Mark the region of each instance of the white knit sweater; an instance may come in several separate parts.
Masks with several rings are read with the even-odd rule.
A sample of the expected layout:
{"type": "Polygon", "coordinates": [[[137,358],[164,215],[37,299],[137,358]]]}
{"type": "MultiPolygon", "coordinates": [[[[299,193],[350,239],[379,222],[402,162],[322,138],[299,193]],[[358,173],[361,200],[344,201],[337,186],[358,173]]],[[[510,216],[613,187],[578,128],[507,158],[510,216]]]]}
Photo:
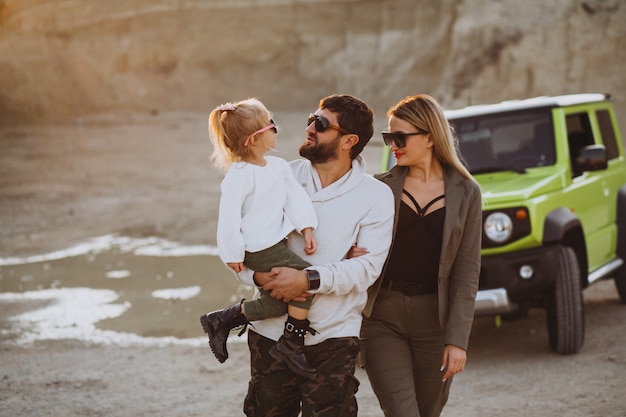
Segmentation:
{"type": "MultiPolygon", "coordinates": [[[[359,336],[362,319],[361,314],[367,300],[367,288],[373,284],[380,274],[390,246],[394,214],[393,196],[389,187],[366,173],[364,162],[359,157],[352,162],[352,169],[339,180],[323,188],[318,173],[308,160],[301,159],[290,162],[297,180],[310,196],[318,218],[318,228],[315,233],[318,249],[312,256],[301,256],[313,265],[310,269],[319,270],[321,281],[308,316],[312,327],[318,331],[317,335],[309,335],[304,339],[307,345],[316,344],[330,338],[359,336]],[[352,259],[343,259],[354,244],[369,249],[368,254],[352,259]]],[[[276,340],[282,335],[286,316],[253,322],[255,331],[264,336],[276,340]]],[[[293,234],[289,236],[289,247],[298,254],[303,254],[304,241],[301,235],[293,234]]],[[[252,271],[245,270],[237,276],[248,285],[254,285],[252,271]]]]}
{"type": "Polygon", "coordinates": [[[235,263],[244,261],[244,251],[255,252],[265,249],[281,241],[292,231],[300,231],[307,227],[317,228],[317,218],[309,197],[296,180],[291,169],[286,161],[278,157],[266,156],[266,166],[260,166],[244,162],[237,162],[232,164],[221,184],[221,195],[217,231],[217,242],[219,255],[224,263],[235,263]]]}

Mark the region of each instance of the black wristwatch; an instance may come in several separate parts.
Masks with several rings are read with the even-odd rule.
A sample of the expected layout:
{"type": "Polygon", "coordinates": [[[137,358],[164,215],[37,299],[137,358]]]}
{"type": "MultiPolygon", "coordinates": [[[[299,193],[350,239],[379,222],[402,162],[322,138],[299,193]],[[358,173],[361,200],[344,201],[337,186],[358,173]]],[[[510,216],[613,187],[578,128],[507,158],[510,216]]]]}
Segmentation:
{"type": "Polygon", "coordinates": [[[320,276],[318,271],[314,270],[306,270],[307,274],[308,282],[308,290],[315,290],[319,289],[320,285],[320,276]]]}

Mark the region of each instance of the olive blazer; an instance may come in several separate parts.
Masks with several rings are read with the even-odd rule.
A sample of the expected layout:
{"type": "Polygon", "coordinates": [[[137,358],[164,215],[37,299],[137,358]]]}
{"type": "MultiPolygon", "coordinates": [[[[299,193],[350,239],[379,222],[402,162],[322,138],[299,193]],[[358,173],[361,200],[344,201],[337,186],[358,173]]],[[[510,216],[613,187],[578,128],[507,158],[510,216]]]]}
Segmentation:
{"type": "MultiPolygon", "coordinates": [[[[482,230],[482,204],[480,188],[475,181],[463,178],[455,169],[444,165],[445,195],[445,214],[442,247],[439,265],[438,286],[439,322],[446,331],[445,343],[454,345],[467,349],[474,313],[474,308],[479,279],[482,230]]],[[[390,252],[393,248],[398,222],[398,216],[404,182],[408,171],[407,167],[396,166],[388,171],[374,176],[384,182],[393,190],[396,214],[394,218],[393,237],[390,252]]],[[[363,314],[367,317],[371,314],[374,303],[381,287],[383,277],[387,267],[386,262],[382,274],[368,290],[368,300],[363,314]]]]}

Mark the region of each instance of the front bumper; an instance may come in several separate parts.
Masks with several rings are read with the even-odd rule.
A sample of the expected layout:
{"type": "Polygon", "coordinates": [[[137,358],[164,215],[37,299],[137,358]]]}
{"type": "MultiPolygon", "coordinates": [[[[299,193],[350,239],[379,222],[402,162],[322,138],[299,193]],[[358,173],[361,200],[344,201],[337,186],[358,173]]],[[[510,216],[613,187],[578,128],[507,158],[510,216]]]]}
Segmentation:
{"type": "Polygon", "coordinates": [[[481,267],[479,289],[476,299],[475,310],[476,315],[500,314],[515,312],[521,303],[543,294],[553,284],[558,262],[558,246],[548,246],[533,249],[503,254],[483,256],[481,260],[481,267]],[[522,270],[526,272],[532,271],[531,277],[522,277],[522,270]]]}

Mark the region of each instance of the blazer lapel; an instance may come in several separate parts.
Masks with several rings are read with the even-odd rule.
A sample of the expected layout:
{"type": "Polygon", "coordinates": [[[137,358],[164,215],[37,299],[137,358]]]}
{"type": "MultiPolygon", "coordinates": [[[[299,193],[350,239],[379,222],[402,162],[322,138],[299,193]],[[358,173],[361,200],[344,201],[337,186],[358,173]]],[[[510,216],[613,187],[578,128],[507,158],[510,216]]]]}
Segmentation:
{"type": "MultiPolygon", "coordinates": [[[[389,171],[376,177],[388,185],[392,190],[394,197],[394,205],[395,211],[393,229],[394,238],[397,227],[399,210],[405,178],[408,171],[407,167],[395,166],[389,171]]],[[[392,240],[392,247],[393,245],[393,238],[392,240]]]]}
{"type": "Polygon", "coordinates": [[[465,191],[461,184],[461,177],[455,170],[445,167],[445,196],[446,214],[444,222],[442,245],[442,258],[440,264],[439,277],[444,278],[449,277],[451,267],[457,251],[455,247],[451,247],[453,234],[459,232],[457,224],[459,220],[459,216],[465,196],[465,191]]]}

